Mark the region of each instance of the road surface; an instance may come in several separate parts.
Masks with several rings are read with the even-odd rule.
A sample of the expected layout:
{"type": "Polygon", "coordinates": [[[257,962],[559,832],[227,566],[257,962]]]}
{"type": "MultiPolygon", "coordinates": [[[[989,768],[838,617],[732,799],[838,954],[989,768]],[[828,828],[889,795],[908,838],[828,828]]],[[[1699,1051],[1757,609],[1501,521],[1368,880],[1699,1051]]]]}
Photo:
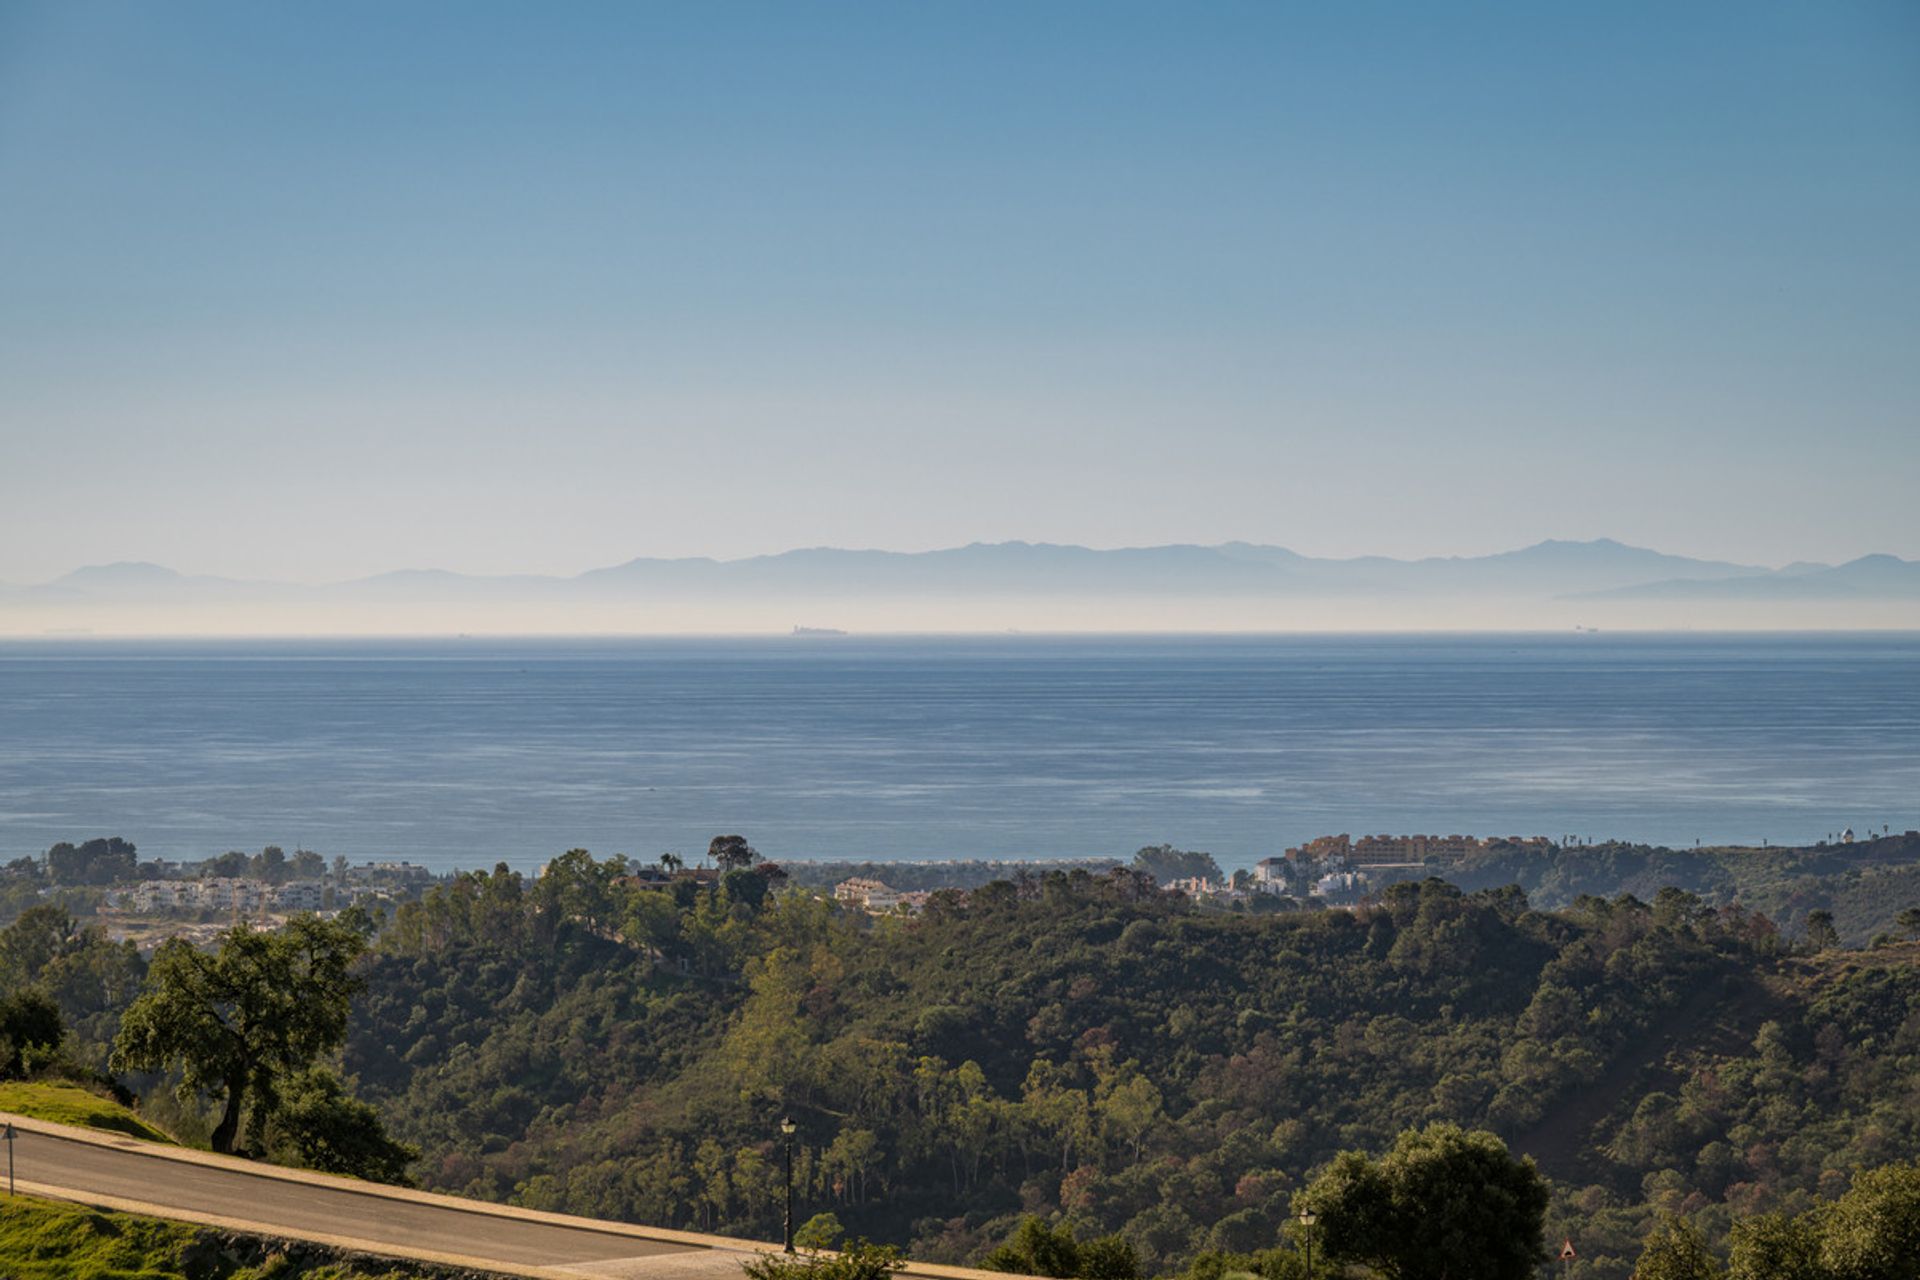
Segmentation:
{"type": "Polygon", "coordinates": [[[420,1193],[399,1193],[311,1175],[290,1177],[259,1166],[200,1153],[165,1155],[169,1149],[111,1135],[68,1136],[57,1126],[6,1117],[15,1121],[14,1163],[20,1192],[130,1209],[257,1232],[359,1248],[371,1252],[531,1275],[599,1280],[708,1280],[740,1276],[739,1264],[754,1255],[750,1241],[719,1247],[649,1236],[641,1229],[521,1212],[420,1193]]]}

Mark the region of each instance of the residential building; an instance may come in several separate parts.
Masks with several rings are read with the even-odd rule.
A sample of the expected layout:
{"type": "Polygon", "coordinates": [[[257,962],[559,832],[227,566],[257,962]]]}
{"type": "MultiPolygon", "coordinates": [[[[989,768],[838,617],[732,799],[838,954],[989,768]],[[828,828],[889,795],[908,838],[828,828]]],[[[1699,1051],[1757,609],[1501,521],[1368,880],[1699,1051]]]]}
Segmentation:
{"type": "Polygon", "coordinates": [[[838,884],[834,890],[835,899],[843,903],[858,906],[870,912],[884,912],[901,905],[903,901],[903,894],[880,881],[861,877],[853,877],[838,884]]]}
{"type": "Polygon", "coordinates": [[[1351,896],[1365,892],[1369,878],[1361,871],[1345,871],[1328,874],[1317,879],[1308,891],[1312,896],[1329,898],[1351,896]]]}
{"type": "Polygon", "coordinates": [[[319,880],[293,881],[279,887],[275,895],[275,903],[281,910],[291,912],[320,911],[324,901],[324,886],[319,880]]]}
{"type": "Polygon", "coordinates": [[[197,882],[170,880],[149,880],[141,883],[132,890],[129,901],[134,910],[144,912],[183,910],[197,906],[197,882]]]}
{"type": "Polygon", "coordinates": [[[1255,863],[1252,873],[1253,888],[1257,891],[1272,893],[1285,893],[1288,885],[1288,860],[1283,857],[1267,857],[1255,863]]]}
{"type": "Polygon", "coordinates": [[[1352,841],[1348,834],[1343,833],[1338,835],[1318,837],[1292,849],[1287,850],[1287,856],[1297,861],[1326,862],[1335,859],[1345,862],[1352,852],[1352,841]]]}
{"type": "Polygon", "coordinates": [[[1196,899],[1210,896],[1220,891],[1220,886],[1207,877],[1192,877],[1172,880],[1162,887],[1168,890],[1179,892],[1196,899]]]}

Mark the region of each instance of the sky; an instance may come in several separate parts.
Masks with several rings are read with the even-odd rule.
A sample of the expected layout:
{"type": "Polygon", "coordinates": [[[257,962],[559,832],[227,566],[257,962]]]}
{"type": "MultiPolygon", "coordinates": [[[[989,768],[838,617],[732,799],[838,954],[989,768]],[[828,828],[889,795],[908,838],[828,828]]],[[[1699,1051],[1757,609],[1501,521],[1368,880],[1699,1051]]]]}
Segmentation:
{"type": "Polygon", "coordinates": [[[565,574],[646,554],[738,556],[815,545],[917,549],[1014,538],[1107,546],[1248,539],[1319,555],[1483,554],[1546,539],[1609,536],[1678,553],[1768,564],[1920,549],[1920,5],[1893,3],[1336,4],[930,3],[28,3],[0,0],[0,582],[41,582],[85,563],[151,559],[190,572],[322,582],[403,567],[565,574]]]}

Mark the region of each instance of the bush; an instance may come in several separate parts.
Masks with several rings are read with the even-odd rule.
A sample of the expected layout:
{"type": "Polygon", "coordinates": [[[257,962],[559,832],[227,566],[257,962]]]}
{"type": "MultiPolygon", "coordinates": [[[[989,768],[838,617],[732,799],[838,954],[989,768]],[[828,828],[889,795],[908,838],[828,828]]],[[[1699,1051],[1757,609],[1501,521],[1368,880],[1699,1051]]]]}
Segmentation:
{"type": "Polygon", "coordinates": [[[1721,1273],[1718,1263],[1707,1247],[1698,1230],[1683,1220],[1666,1217],[1648,1238],[1634,1273],[1641,1280],[1715,1280],[1721,1273]]]}
{"type": "Polygon", "coordinates": [[[1139,1259],[1133,1245],[1117,1235],[1079,1242],[1069,1227],[1051,1228],[1040,1218],[1031,1216],[1023,1220],[1011,1237],[981,1260],[984,1269],[1068,1280],[1137,1280],[1140,1274],[1139,1259]]]}
{"type": "Polygon", "coordinates": [[[743,1269],[750,1280],[887,1280],[902,1264],[903,1260],[897,1248],[855,1240],[839,1253],[805,1252],[793,1255],[769,1254],[745,1263],[743,1269]]]}
{"type": "Polygon", "coordinates": [[[376,1109],[348,1094],[339,1079],[326,1069],[315,1068],[297,1077],[272,1122],[271,1133],[276,1155],[294,1154],[305,1167],[393,1185],[412,1186],[405,1170],[420,1155],[417,1149],[389,1138],[376,1109]]]}
{"type": "Polygon", "coordinates": [[[65,1036],[65,1028],[58,1006],[41,992],[29,988],[0,1000],[0,1079],[17,1079],[28,1073],[31,1066],[55,1055],[65,1036]]]}
{"type": "Polygon", "coordinates": [[[810,1250],[831,1250],[844,1234],[844,1229],[834,1212],[822,1212],[811,1217],[795,1232],[794,1241],[799,1248],[810,1250]]]}
{"type": "Polygon", "coordinates": [[[1542,1232],[1548,1192],[1531,1159],[1515,1159],[1496,1135],[1482,1131],[1469,1132],[1450,1124],[1402,1132],[1390,1153],[1376,1161],[1359,1152],[1342,1152],[1305,1193],[1301,1201],[1318,1212],[1327,1261],[1361,1263],[1405,1280],[1444,1276],[1446,1259],[1465,1253],[1475,1258],[1480,1280],[1531,1280],[1545,1255],[1542,1232]]]}

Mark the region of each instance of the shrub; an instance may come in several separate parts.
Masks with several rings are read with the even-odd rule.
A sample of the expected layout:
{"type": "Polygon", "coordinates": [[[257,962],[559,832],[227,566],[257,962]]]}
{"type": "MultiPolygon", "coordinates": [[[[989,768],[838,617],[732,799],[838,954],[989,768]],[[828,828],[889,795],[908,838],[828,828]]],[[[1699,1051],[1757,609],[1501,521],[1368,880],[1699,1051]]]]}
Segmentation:
{"type": "Polygon", "coordinates": [[[743,1269],[750,1280],[887,1280],[903,1263],[900,1251],[892,1247],[856,1240],[838,1253],[808,1251],[792,1255],[769,1254],[745,1263],[743,1269]]]}

